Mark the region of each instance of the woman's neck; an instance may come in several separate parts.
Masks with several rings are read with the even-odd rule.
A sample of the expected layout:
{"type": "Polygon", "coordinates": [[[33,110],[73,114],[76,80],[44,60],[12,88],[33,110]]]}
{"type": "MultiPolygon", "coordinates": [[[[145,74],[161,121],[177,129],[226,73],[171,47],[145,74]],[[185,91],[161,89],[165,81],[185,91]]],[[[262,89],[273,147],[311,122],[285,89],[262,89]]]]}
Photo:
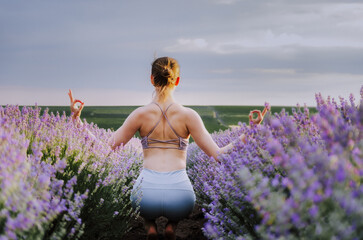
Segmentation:
{"type": "Polygon", "coordinates": [[[157,102],[161,104],[166,104],[170,103],[175,102],[174,98],[172,94],[168,94],[168,95],[163,97],[163,99],[161,99],[159,94],[157,92],[153,99],[153,102],[157,102]]]}

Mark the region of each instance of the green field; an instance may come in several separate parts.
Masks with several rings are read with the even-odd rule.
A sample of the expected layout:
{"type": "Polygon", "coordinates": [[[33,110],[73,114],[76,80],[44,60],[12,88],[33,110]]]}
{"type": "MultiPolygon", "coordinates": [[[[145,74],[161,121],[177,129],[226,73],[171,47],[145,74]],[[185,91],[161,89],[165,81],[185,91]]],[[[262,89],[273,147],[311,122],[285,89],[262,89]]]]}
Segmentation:
{"type": "MultiPolygon", "coordinates": [[[[202,119],[207,129],[211,133],[220,130],[224,130],[233,125],[237,125],[239,121],[248,123],[248,115],[251,110],[257,109],[262,111],[264,107],[262,106],[187,106],[198,112],[202,119]]],[[[129,114],[139,106],[85,106],[82,112],[82,118],[85,118],[89,122],[93,122],[101,128],[108,128],[115,130],[120,127],[129,114]]],[[[63,113],[63,110],[68,116],[70,112],[69,106],[48,106],[50,107],[41,106],[42,110],[48,108],[50,112],[57,113],[55,112],[63,113]]],[[[287,111],[291,113],[292,107],[273,106],[271,109],[272,113],[279,112],[284,108],[287,111]]],[[[316,112],[316,108],[310,108],[310,112],[316,112]]]]}

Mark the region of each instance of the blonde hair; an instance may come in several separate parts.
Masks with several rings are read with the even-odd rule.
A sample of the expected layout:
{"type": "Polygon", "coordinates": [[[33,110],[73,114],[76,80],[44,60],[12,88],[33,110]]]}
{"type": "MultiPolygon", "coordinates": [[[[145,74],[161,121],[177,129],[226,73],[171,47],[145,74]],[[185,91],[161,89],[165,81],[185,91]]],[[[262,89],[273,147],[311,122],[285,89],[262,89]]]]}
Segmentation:
{"type": "Polygon", "coordinates": [[[160,57],[155,60],[152,64],[152,69],[151,73],[154,79],[154,86],[159,89],[158,90],[159,96],[159,100],[164,101],[166,97],[173,88],[174,87],[178,77],[179,77],[179,66],[178,61],[174,59],[169,57],[160,57]]]}

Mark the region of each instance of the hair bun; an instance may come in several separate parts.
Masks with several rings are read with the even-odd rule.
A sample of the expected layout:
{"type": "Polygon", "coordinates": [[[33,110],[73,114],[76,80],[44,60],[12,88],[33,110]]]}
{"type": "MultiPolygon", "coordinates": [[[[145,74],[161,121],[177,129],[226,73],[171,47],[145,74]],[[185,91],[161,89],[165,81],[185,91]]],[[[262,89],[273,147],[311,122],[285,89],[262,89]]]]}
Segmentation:
{"type": "Polygon", "coordinates": [[[174,73],[172,69],[168,66],[164,66],[162,72],[162,76],[168,81],[166,82],[170,82],[173,79],[174,75],[174,73]]]}
{"type": "Polygon", "coordinates": [[[176,60],[172,58],[166,57],[162,57],[157,59],[152,63],[152,74],[154,78],[154,86],[161,87],[166,87],[173,84],[175,81],[176,76],[179,74],[179,66],[176,60]]]}

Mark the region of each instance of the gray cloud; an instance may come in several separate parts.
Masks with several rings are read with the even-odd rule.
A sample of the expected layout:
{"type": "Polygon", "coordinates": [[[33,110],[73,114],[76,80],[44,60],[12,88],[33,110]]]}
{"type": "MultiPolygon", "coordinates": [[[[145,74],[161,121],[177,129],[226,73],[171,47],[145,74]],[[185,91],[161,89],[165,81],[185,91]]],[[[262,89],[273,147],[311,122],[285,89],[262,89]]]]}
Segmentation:
{"type": "Polygon", "coordinates": [[[276,91],[277,95],[284,91],[300,91],[313,92],[327,87],[350,91],[363,83],[363,41],[363,4],[358,1],[336,1],[326,0],[290,1],[286,0],[270,1],[235,0],[161,1],[106,1],[34,1],[4,1],[0,3],[0,86],[43,87],[60,88],[108,88],[135,91],[149,90],[150,65],[156,52],[157,56],[170,55],[178,59],[181,65],[183,82],[180,87],[180,91],[194,92],[199,91],[241,91],[262,91],[260,87],[276,91]]]}

